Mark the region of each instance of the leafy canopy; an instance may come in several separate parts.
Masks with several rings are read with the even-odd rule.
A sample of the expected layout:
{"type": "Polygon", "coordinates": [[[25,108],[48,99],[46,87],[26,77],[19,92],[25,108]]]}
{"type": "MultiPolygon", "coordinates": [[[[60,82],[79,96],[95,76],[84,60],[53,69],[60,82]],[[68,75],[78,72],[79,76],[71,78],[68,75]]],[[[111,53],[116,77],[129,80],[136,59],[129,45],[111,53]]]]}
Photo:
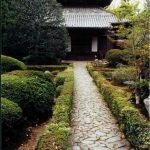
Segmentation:
{"type": "Polygon", "coordinates": [[[3,17],[3,53],[10,55],[12,55],[16,57],[20,55],[21,59],[23,56],[30,55],[46,55],[50,56],[51,60],[53,57],[57,57],[61,58],[65,53],[66,46],[67,34],[65,27],[64,28],[63,23],[62,10],[60,4],[57,3],[56,0],[23,0],[17,1],[19,0],[4,0],[2,1],[3,9],[3,14],[5,14],[3,17]]]}

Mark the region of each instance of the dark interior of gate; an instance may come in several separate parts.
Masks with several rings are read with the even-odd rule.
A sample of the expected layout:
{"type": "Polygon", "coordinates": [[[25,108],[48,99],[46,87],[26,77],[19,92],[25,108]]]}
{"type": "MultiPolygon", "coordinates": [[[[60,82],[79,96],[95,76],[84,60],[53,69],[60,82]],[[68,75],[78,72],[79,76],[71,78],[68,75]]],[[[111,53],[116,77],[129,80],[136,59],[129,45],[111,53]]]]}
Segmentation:
{"type": "Polygon", "coordinates": [[[111,43],[109,45],[109,42],[107,38],[107,29],[89,29],[78,28],[74,29],[68,29],[70,37],[70,41],[71,41],[70,45],[70,49],[71,49],[67,54],[67,58],[70,59],[77,59],[81,60],[90,59],[95,59],[95,57],[100,58],[100,59],[104,58],[106,51],[109,50],[109,46],[111,43]]]}

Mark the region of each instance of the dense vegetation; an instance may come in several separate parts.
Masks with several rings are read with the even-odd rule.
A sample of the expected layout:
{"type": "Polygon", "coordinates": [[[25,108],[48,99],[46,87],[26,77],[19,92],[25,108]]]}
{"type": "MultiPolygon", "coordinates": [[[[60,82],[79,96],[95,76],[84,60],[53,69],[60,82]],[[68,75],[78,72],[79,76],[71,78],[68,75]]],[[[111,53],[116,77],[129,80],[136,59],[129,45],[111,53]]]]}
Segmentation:
{"type": "Polygon", "coordinates": [[[44,64],[59,63],[62,57],[64,57],[65,53],[67,38],[67,33],[65,27],[63,26],[63,22],[61,6],[54,0],[35,0],[31,1],[27,0],[20,1],[14,0],[2,0],[2,13],[3,13],[2,17],[3,37],[3,53],[10,56],[21,59],[25,56],[24,61],[27,63],[36,64],[44,64]]]}
{"type": "Polygon", "coordinates": [[[52,83],[51,74],[41,72],[41,71],[27,70],[20,71],[16,70],[17,71],[13,71],[6,74],[13,75],[15,75],[21,77],[29,77],[40,78],[51,83],[52,83]]]}
{"type": "Polygon", "coordinates": [[[2,76],[2,89],[3,89],[1,93],[2,97],[5,97],[19,104],[20,107],[22,108],[24,116],[33,121],[36,120],[47,117],[50,113],[52,108],[54,93],[55,90],[52,81],[50,82],[45,81],[40,78],[34,77],[29,77],[18,75],[20,76],[12,75],[5,74],[3,75],[2,76]],[[42,106],[42,110],[41,108],[42,106]]]}
{"type": "Polygon", "coordinates": [[[1,111],[2,123],[3,131],[3,135],[8,134],[9,134],[10,131],[13,130],[14,126],[19,125],[19,122],[22,117],[22,110],[17,103],[15,103],[12,101],[5,98],[1,98],[1,111]]]}
{"type": "Polygon", "coordinates": [[[14,58],[7,56],[1,55],[1,64],[2,68],[1,69],[1,73],[7,72],[15,70],[23,70],[27,69],[26,65],[22,62],[14,58]]]}

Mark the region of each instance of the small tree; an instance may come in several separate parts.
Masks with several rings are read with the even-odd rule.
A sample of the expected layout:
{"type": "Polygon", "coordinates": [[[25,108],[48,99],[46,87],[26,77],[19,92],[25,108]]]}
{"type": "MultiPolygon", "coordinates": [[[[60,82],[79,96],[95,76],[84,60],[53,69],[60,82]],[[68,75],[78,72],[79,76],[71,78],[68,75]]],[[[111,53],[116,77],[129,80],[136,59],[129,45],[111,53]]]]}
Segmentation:
{"type": "MultiPolygon", "coordinates": [[[[136,67],[137,71],[137,79],[136,81],[137,83],[141,81],[141,78],[145,80],[149,80],[147,77],[148,68],[149,50],[150,46],[149,45],[149,19],[150,11],[147,6],[144,11],[140,12],[137,7],[138,5],[139,4],[132,5],[128,3],[130,2],[123,2],[120,8],[115,9],[113,10],[114,14],[118,17],[118,20],[120,23],[125,21],[129,23],[130,24],[127,29],[124,25],[122,25],[118,26],[118,30],[116,34],[117,36],[125,39],[128,43],[130,50],[132,50],[134,60],[132,60],[134,66],[136,67]]],[[[135,91],[137,95],[138,93],[137,86],[135,86],[135,91]]]]}
{"type": "Polygon", "coordinates": [[[135,56],[136,59],[137,54],[141,56],[141,58],[148,54],[149,44],[149,23],[148,17],[150,13],[148,8],[145,8],[145,10],[141,12],[138,10],[137,5],[138,4],[132,5],[128,3],[130,2],[123,2],[120,8],[114,9],[113,12],[117,17],[119,22],[122,24],[118,26],[118,29],[116,35],[120,38],[126,39],[124,41],[128,43],[129,48],[133,50],[133,53],[135,56]],[[130,25],[127,27],[126,27],[120,22],[128,22],[130,25]]]}

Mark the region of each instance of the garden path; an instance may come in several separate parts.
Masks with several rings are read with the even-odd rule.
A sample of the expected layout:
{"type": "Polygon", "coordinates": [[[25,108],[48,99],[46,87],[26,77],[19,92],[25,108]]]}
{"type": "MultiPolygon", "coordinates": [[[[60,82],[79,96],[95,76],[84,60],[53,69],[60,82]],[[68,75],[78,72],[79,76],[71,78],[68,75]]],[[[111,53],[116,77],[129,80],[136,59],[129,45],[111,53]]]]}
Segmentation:
{"type": "Polygon", "coordinates": [[[73,104],[72,118],[71,123],[72,121],[71,138],[71,150],[131,150],[130,145],[128,141],[126,140],[124,135],[119,128],[117,121],[113,116],[106,104],[102,99],[102,98],[96,86],[93,82],[86,68],[86,62],[74,62],[75,87],[74,103],[73,104]]]}

